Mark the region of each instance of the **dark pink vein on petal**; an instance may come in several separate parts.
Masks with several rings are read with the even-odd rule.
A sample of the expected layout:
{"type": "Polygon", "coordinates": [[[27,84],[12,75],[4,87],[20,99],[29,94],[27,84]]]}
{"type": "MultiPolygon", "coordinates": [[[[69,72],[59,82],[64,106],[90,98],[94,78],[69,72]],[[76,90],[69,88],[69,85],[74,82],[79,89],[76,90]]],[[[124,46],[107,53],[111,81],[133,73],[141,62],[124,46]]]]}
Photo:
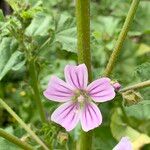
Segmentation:
{"type": "Polygon", "coordinates": [[[95,86],[91,89],[89,90],[90,92],[94,90],[98,87],[102,85],[102,84],[106,84],[108,83],[104,83],[107,81],[104,82],[95,86]]]}
{"type": "Polygon", "coordinates": [[[93,121],[92,115],[90,109],[89,108],[89,104],[87,104],[87,108],[90,116],[91,117],[91,121],[93,121]]]}
{"type": "Polygon", "coordinates": [[[96,116],[99,121],[99,117],[98,117],[96,112],[92,106],[90,105],[89,105],[91,109],[92,109],[96,116]]]}
{"type": "MultiPolygon", "coordinates": [[[[76,113],[74,113],[72,118],[70,119],[69,123],[70,123],[74,120],[76,113]]],[[[76,104],[76,109],[77,111],[77,107],[78,107],[76,104]]]]}
{"type": "Polygon", "coordinates": [[[74,109],[75,106],[76,106],[76,104],[71,105],[70,107],[68,107],[67,109],[63,110],[63,112],[61,112],[59,115],[61,115],[61,113],[67,113],[63,117],[60,117],[61,120],[62,120],[63,123],[63,120],[65,120],[65,119],[71,111],[74,109]],[[65,111],[68,110],[68,112],[65,111]],[[70,108],[70,109],[69,108],[70,108]],[[69,109],[69,110],[68,109],[69,109]]]}
{"type": "Polygon", "coordinates": [[[60,115],[71,107],[71,108],[74,107],[74,103],[73,105],[70,105],[63,110],[57,115],[59,116],[60,115]]]}
{"type": "Polygon", "coordinates": [[[74,86],[76,86],[76,85],[72,77],[71,70],[69,74],[71,79],[71,80],[74,86]]]}
{"type": "Polygon", "coordinates": [[[60,90],[56,88],[53,89],[56,90],[58,92],[68,94],[70,95],[71,94],[71,90],[70,93],[68,90],[68,92],[60,90]]]}
{"type": "MultiPolygon", "coordinates": [[[[58,94],[60,95],[48,92],[46,92],[47,94],[52,96],[63,97],[63,98],[68,97],[62,93],[58,94]]],[[[70,96],[69,94],[68,96],[70,96]]]]}
{"type": "Polygon", "coordinates": [[[103,92],[107,90],[110,90],[110,88],[105,88],[105,89],[95,92],[94,93],[90,92],[90,95],[97,94],[103,92]]]}
{"type": "Polygon", "coordinates": [[[82,87],[84,87],[85,78],[84,71],[83,69],[82,72],[82,79],[83,83],[82,81],[82,87]]]}
{"type": "Polygon", "coordinates": [[[87,120],[86,107],[85,110],[85,117],[86,125],[88,121],[87,120]]]}
{"type": "Polygon", "coordinates": [[[103,95],[95,95],[92,97],[104,97],[110,95],[108,94],[112,94],[112,91],[108,93],[103,95]]]}
{"type": "Polygon", "coordinates": [[[81,89],[81,87],[79,79],[77,72],[75,72],[77,79],[78,84],[81,89]]]}
{"type": "Polygon", "coordinates": [[[61,86],[65,88],[70,91],[73,91],[67,87],[64,86],[64,85],[58,84],[61,86]]]}

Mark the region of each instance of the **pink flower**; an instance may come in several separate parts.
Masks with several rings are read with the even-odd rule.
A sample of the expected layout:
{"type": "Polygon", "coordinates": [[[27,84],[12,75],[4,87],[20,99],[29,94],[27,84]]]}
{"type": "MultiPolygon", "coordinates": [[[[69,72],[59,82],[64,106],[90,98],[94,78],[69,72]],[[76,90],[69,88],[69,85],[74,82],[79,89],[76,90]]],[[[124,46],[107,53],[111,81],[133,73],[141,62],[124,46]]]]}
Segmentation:
{"type": "Polygon", "coordinates": [[[91,83],[87,86],[88,82],[88,76],[87,69],[85,65],[86,64],[82,64],[77,66],[69,65],[66,66],[64,71],[65,75],[65,78],[66,82],[60,79],[55,76],[52,76],[50,80],[47,88],[44,92],[44,96],[50,100],[58,102],[64,103],[54,111],[51,117],[51,120],[64,127],[67,131],[71,131],[77,125],[80,120],[82,128],[84,131],[88,131],[99,126],[102,122],[102,116],[100,111],[96,104],[93,102],[103,102],[111,100],[115,97],[115,92],[113,87],[110,82],[110,79],[105,77],[98,79],[91,83]]]}
{"type": "Polygon", "coordinates": [[[132,150],[132,145],[130,141],[127,137],[123,137],[120,141],[113,149],[114,150],[132,150]]]}

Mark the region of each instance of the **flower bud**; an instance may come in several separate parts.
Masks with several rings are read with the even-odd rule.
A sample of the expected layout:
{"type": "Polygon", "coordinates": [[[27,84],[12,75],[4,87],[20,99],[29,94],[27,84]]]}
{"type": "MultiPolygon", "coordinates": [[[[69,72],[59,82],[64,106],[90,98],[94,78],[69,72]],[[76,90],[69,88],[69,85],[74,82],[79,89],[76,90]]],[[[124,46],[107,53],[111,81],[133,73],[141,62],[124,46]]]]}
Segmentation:
{"type": "Polygon", "coordinates": [[[126,106],[130,106],[136,104],[142,100],[143,99],[140,93],[133,90],[130,90],[122,93],[123,101],[124,105],[126,106]]]}
{"type": "Polygon", "coordinates": [[[115,91],[119,91],[121,87],[121,84],[119,82],[115,81],[111,81],[112,86],[114,87],[115,91]]]}
{"type": "Polygon", "coordinates": [[[119,91],[121,87],[121,85],[117,82],[113,84],[113,86],[115,89],[115,91],[119,91]]]}
{"type": "Polygon", "coordinates": [[[60,131],[57,136],[58,142],[61,144],[63,144],[67,142],[68,138],[68,134],[64,132],[62,132],[60,131]]]}

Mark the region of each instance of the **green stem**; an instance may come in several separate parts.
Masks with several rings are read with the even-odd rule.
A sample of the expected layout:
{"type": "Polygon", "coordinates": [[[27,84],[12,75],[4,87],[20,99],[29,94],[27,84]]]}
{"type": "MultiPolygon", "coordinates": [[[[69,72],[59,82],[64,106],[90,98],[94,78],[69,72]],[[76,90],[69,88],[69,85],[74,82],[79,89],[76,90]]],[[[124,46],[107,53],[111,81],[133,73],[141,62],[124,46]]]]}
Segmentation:
{"type": "MultiPolygon", "coordinates": [[[[78,62],[79,64],[83,63],[87,66],[89,78],[89,82],[93,81],[92,80],[91,62],[90,42],[90,0],[76,0],[76,13],[77,31],[77,40],[78,58],[78,62]]],[[[84,150],[91,150],[92,148],[92,131],[88,132],[85,132],[81,131],[81,134],[79,142],[77,142],[77,149],[84,150]]]]}
{"type": "Polygon", "coordinates": [[[4,98],[2,97],[4,97],[4,93],[5,85],[2,81],[0,84],[0,97],[4,98]]]}
{"type": "Polygon", "coordinates": [[[134,90],[146,87],[149,87],[150,85],[150,80],[148,80],[143,82],[142,82],[128,87],[124,88],[119,91],[119,92],[123,93],[121,92],[125,92],[129,90],[134,90]]]}
{"type": "Polygon", "coordinates": [[[0,129],[0,137],[2,137],[13,143],[23,149],[28,150],[33,150],[32,146],[31,146],[25,142],[22,141],[18,138],[13,135],[10,134],[5,131],[6,130],[0,129]]]}
{"type": "Polygon", "coordinates": [[[46,150],[50,150],[48,148],[36,134],[29,128],[26,124],[13,110],[1,99],[0,100],[0,105],[8,111],[15,119],[26,131],[30,134],[32,138],[46,150]]]}
{"type": "Polygon", "coordinates": [[[89,78],[89,82],[91,82],[92,78],[91,67],[91,60],[90,43],[90,0],[76,0],[76,14],[77,30],[77,41],[78,57],[78,61],[81,65],[81,63],[87,64],[86,65],[88,69],[89,78]]]}
{"type": "Polygon", "coordinates": [[[118,56],[119,55],[124,42],[126,37],[129,30],[129,28],[134,18],[134,16],[138,7],[138,5],[140,1],[141,0],[132,0],[132,2],[128,13],[123,26],[118,38],[117,43],[116,41],[116,45],[113,52],[112,53],[109,60],[104,73],[104,76],[109,76],[111,73],[113,69],[118,56]]]}
{"type": "Polygon", "coordinates": [[[41,118],[41,121],[46,122],[46,118],[43,106],[42,105],[41,99],[40,97],[40,93],[38,85],[38,80],[36,68],[35,64],[35,60],[36,59],[32,58],[28,61],[29,67],[29,73],[31,81],[30,84],[31,82],[31,86],[33,90],[33,94],[36,104],[37,107],[41,118]]]}

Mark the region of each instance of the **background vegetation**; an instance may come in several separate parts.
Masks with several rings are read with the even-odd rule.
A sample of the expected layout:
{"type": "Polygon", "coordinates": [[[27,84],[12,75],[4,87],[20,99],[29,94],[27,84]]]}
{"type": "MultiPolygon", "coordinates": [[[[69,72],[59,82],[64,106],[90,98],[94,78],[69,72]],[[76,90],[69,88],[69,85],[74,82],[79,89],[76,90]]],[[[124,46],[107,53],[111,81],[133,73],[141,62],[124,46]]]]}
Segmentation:
{"type": "MultiPolygon", "coordinates": [[[[46,113],[47,120],[49,120],[51,113],[59,104],[46,100],[43,96],[42,92],[46,87],[49,79],[52,74],[57,75],[63,79],[63,69],[66,64],[76,64],[77,60],[77,55],[76,51],[77,47],[76,27],[75,16],[75,2],[72,0],[44,0],[40,1],[32,0],[17,1],[13,0],[7,0],[13,11],[10,15],[5,16],[0,9],[0,96],[31,128],[48,146],[57,149],[73,149],[78,139],[80,129],[78,127],[70,133],[66,133],[64,129],[57,125],[49,121],[46,123],[41,120],[34,96],[35,89],[32,83],[33,78],[36,80],[40,91],[40,97],[46,113]],[[35,61],[36,72],[34,77],[32,75],[30,64],[31,60],[35,61]]],[[[122,96],[119,93],[113,102],[100,104],[100,108],[102,112],[104,120],[103,124],[94,131],[93,150],[111,150],[117,144],[119,139],[123,136],[129,136],[137,149],[146,150],[150,150],[150,88],[146,88],[129,93],[122,96]]],[[[141,1],[135,17],[125,42],[111,78],[120,82],[123,87],[143,81],[149,80],[150,74],[150,45],[149,41],[150,37],[150,2],[145,0],[141,1]]],[[[115,43],[124,21],[130,6],[130,0],[116,0],[112,2],[112,0],[91,0],[91,43],[92,65],[94,79],[99,78],[103,73],[111,53],[112,53],[115,43]]],[[[40,149],[40,147],[6,110],[0,106],[0,127],[10,133],[31,144],[36,149],[40,149]]],[[[19,150],[20,148],[0,137],[0,150],[19,150]]]]}

